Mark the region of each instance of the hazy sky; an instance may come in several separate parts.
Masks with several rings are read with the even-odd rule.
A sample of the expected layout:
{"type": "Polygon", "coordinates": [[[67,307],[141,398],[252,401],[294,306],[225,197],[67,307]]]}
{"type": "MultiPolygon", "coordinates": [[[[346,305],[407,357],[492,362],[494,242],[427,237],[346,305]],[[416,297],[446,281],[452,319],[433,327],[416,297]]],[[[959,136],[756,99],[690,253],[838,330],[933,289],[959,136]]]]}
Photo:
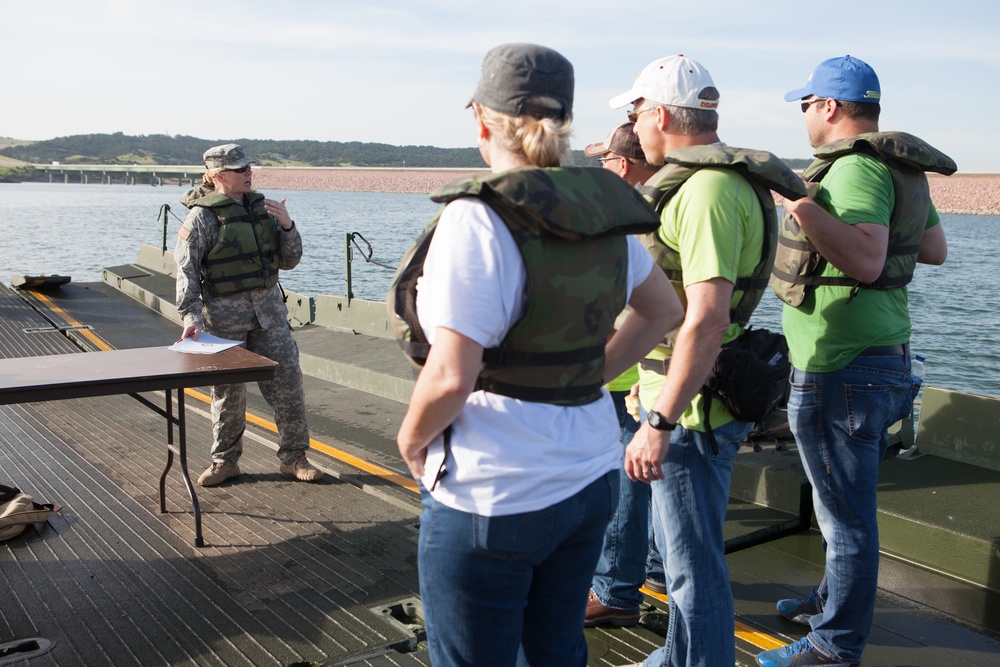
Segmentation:
{"type": "Polygon", "coordinates": [[[783,93],[803,85],[815,64],[828,57],[850,54],[873,65],[882,83],[882,128],[916,133],[953,157],[962,171],[1000,171],[1000,4],[994,0],[856,0],[817,2],[774,0],[708,0],[620,2],[597,0],[350,0],[227,0],[154,2],[143,0],[0,0],[0,136],[38,140],[83,133],[181,134],[210,139],[303,139],[462,147],[476,145],[471,111],[464,108],[475,86],[484,52],[503,42],[536,42],[559,50],[575,65],[576,79],[574,149],[603,138],[626,114],[608,107],[609,98],[628,89],[641,68],[656,58],[681,52],[705,65],[721,92],[720,135],[728,144],[769,150],[787,159],[811,155],[799,106],[783,102],[783,93]]]}

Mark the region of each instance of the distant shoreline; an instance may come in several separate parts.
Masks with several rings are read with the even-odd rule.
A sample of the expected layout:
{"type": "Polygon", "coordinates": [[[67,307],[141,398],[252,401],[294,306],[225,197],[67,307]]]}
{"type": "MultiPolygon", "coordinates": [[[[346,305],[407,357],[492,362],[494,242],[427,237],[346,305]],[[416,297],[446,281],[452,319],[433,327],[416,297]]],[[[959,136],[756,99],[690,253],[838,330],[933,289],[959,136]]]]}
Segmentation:
{"type": "MultiPolygon", "coordinates": [[[[265,191],[269,189],[426,194],[438,187],[453,181],[484,173],[487,169],[383,168],[357,168],[265,167],[255,168],[254,188],[265,191]]],[[[1000,215],[1000,173],[977,173],[969,172],[946,177],[936,174],[929,174],[931,196],[939,213],[961,215],[1000,215]]]]}
{"type": "MultiPolygon", "coordinates": [[[[438,169],[319,169],[300,168],[291,169],[261,167],[255,170],[255,188],[262,190],[272,189],[404,193],[426,194],[435,188],[455,180],[482,173],[486,170],[438,169]]],[[[961,215],[1000,215],[1000,174],[959,174],[949,177],[932,174],[928,178],[932,198],[939,213],[961,215]]]]}

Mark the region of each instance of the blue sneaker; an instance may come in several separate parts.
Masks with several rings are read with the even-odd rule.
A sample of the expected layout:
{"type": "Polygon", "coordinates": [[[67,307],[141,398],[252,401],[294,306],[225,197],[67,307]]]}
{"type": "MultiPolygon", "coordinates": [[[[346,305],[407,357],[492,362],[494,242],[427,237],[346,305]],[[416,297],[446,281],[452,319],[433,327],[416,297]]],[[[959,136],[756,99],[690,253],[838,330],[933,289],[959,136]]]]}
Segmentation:
{"type": "Polygon", "coordinates": [[[803,625],[809,626],[811,617],[822,613],[817,596],[814,594],[807,597],[794,599],[784,599],[777,602],[777,611],[784,617],[792,622],[803,625]]]}
{"type": "Polygon", "coordinates": [[[811,644],[805,636],[803,638],[789,645],[775,649],[765,651],[757,655],[756,660],[761,667],[804,667],[815,666],[854,667],[861,663],[841,662],[822,653],[811,644]]]}

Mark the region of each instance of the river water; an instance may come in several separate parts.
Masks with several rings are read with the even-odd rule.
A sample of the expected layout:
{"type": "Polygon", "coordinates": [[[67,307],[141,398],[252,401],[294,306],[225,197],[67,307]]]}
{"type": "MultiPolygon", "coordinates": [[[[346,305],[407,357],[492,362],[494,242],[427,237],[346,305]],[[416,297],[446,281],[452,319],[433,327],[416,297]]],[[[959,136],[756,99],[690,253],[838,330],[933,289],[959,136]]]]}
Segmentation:
{"type": "MultiPolygon", "coordinates": [[[[140,242],[160,247],[164,229],[157,213],[166,202],[181,219],[186,211],[178,202],[184,187],[25,183],[0,185],[0,223],[4,232],[0,244],[0,280],[8,282],[11,274],[60,274],[72,276],[75,282],[99,282],[101,268],[137,261],[140,242]]],[[[928,385],[1000,398],[1000,244],[1000,216],[943,216],[943,221],[949,245],[948,263],[940,267],[919,266],[910,290],[914,352],[926,356],[928,385]]],[[[359,233],[372,245],[374,261],[393,267],[438,208],[424,195],[405,194],[275,190],[265,193],[272,198],[284,198],[304,240],[305,254],[299,268],[281,275],[284,287],[305,294],[345,295],[344,247],[346,233],[359,233]]],[[[393,271],[364,261],[355,250],[351,282],[355,298],[384,300],[393,271]]],[[[769,291],[753,318],[757,325],[780,330],[780,301],[769,291]]],[[[167,248],[173,250],[180,222],[170,215],[167,228],[167,248]]]]}

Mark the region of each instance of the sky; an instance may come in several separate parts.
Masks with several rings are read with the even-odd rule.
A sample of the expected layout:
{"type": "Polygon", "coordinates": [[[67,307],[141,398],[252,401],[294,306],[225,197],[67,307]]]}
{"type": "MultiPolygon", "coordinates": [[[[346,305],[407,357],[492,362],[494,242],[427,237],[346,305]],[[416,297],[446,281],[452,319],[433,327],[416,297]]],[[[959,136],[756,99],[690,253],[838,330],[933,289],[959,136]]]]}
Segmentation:
{"type": "Polygon", "coordinates": [[[478,79],[484,53],[505,42],[535,42],[558,50],[575,65],[574,149],[603,139],[626,115],[609,107],[608,99],[629,89],[637,73],[652,60],[679,52],[702,63],[720,91],[720,138],[730,145],[768,150],[784,158],[808,158],[811,154],[799,105],[783,102],[783,93],[803,86],[815,65],[826,58],[850,54],[872,64],[882,84],[882,128],[918,135],[955,159],[961,171],[1000,171],[1000,4],[994,0],[849,0],[821,2],[774,0],[699,0],[622,3],[603,0],[349,0],[227,0],[154,2],[145,0],[0,0],[0,137],[34,140],[93,133],[188,135],[211,140],[284,139],[468,147],[476,144],[472,112],[465,108],[478,79]]]}

